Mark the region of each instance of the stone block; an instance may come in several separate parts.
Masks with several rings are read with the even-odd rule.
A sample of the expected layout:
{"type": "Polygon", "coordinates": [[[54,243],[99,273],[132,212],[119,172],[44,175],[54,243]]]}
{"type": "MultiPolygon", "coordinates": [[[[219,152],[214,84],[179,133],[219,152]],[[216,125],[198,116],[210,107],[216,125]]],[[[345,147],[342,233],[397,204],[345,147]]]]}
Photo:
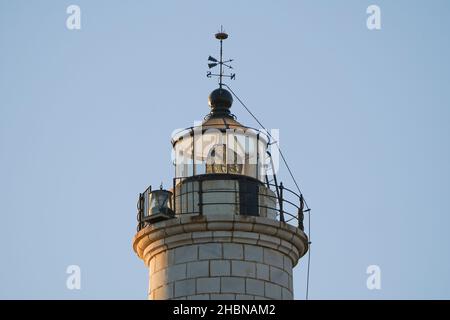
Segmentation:
{"type": "Polygon", "coordinates": [[[212,235],[212,231],[198,231],[200,232],[196,232],[192,233],[192,238],[195,240],[202,239],[206,239],[211,240],[213,238],[212,235]]]}
{"type": "Polygon", "coordinates": [[[195,279],[188,279],[184,280],[176,281],[174,285],[174,297],[187,296],[196,294],[195,293],[195,285],[196,287],[195,279]]]}
{"type": "Polygon", "coordinates": [[[262,246],[271,248],[275,250],[277,250],[280,244],[280,239],[276,238],[277,237],[269,236],[261,233],[260,238],[257,243],[262,246]]]}
{"type": "Polygon", "coordinates": [[[274,299],[280,300],[282,297],[282,292],[281,294],[282,288],[282,287],[278,285],[269,282],[265,282],[265,296],[269,298],[274,299]]]}
{"type": "Polygon", "coordinates": [[[208,300],[210,299],[210,295],[208,294],[199,294],[195,295],[189,296],[188,295],[187,300],[208,300]]]}
{"type": "Polygon", "coordinates": [[[150,284],[152,289],[155,289],[163,285],[167,282],[167,276],[166,269],[162,269],[152,274],[151,275],[150,280],[150,284]]]}
{"type": "Polygon", "coordinates": [[[220,293],[220,277],[214,277],[210,278],[198,278],[197,281],[197,292],[198,294],[203,293],[220,293]]]}
{"type": "Polygon", "coordinates": [[[166,251],[162,251],[161,253],[157,254],[153,260],[155,260],[155,271],[158,271],[167,266],[167,256],[166,251]]]}
{"type": "Polygon", "coordinates": [[[288,289],[293,292],[293,276],[291,275],[289,275],[289,278],[288,289]]]}
{"type": "Polygon", "coordinates": [[[281,268],[283,268],[284,259],[283,258],[283,254],[271,249],[264,248],[264,263],[267,264],[281,268]]]}
{"type": "Polygon", "coordinates": [[[151,274],[155,272],[155,258],[152,258],[149,263],[149,270],[150,274],[151,274]]]}
{"type": "Polygon", "coordinates": [[[233,276],[250,277],[256,277],[256,266],[254,262],[242,261],[232,261],[231,269],[231,273],[233,276]]]}
{"type": "Polygon", "coordinates": [[[186,264],[179,264],[175,265],[172,265],[168,267],[167,268],[167,282],[174,282],[178,280],[185,279],[186,277],[186,264]]]}
{"type": "Polygon", "coordinates": [[[246,293],[248,294],[260,296],[264,296],[265,284],[265,282],[261,280],[251,279],[246,279],[246,293]]]}
{"type": "Polygon", "coordinates": [[[210,294],[211,300],[235,300],[235,295],[233,294],[210,294]]]}
{"type": "Polygon", "coordinates": [[[175,252],[174,259],[175,263],[183,263],[192,261],[196,261],[198,259],[197,246],[198,245],[192,245],[188,246],[183,246],[175,248],[175,252]]]}
{"type": "Polygon", "coordinates": [[[224,243],[223,246],[223,250],[224,258],[227,259],[243,259],[243,245],[239,244],[231,243],[224,243]]]}
{"type": "Polygon", "coordinates": [[[240,293],[245,294],[245,278],[239,277],[221,277],[221,293],[240,293]]]}
{"type": "Polygon", "coordinates": [[[284,258],[283,267],[286,272],[288,272],[288,274],[292,274],[293,267],[292,266],[292,261],[290,257],[288,256],[284,256],[284,258]]]}
{"type": "Polygon", "coordinates": [[[259,279],[265,280],[269,280],[270,276],[269,271],[269,266],[264,264],[257,263],[256,265],[256,269],[257,275],[255,276],[259,279]]]}
{"type": "Polygon", "coordinates": [[[263,262],[263,248],[257,246],[249,245],[244,245],[244,256],[246,261],[250,261],[263,262]]]}
{"type": "Polygon", "coordinates": [[[187,263],[187,278],[190,278],[205,277],[209,276],[209,265],[208,261],[195,261],[187,263]]]}
{"type": "Polygon", "coordinates": [[[275,227],[269,225],[256,223],[253,228],[253,232],[255,232],[261,234],[265,234],[272,235],[276,234],[277,230],[275,227]]]}
{"type": "Polygon", "coordinates": [[[278,228],[277,231],[277,236],[283,240],[291,241],[294,235],[289,229],[282,228],[278,228]]]}
{"type": "Polygon", "coordinates": [[[289,277],[288,273],[281,269],[274,267],[271,266],[270,269],[270,281],[278,284],[282,286],[287,288],[288,287],[289,277]]]}
{"type": "Polygon", "coordinates": [[[208,230],[215,231],[232,231],[233,229],[233,222],[208,222],[207,227],[208,230]]]}
{"type": "Polygon", "coordinates": [[[292,300],[293,298],[293,296],[291,292],[285,288],[282,288],[282,299],[285,300],[292,300]]]}
{"type": "Polygon", "coordinates": [[[212,260],[209,262],[210,266],[210,275],[213,276],[229,276],[231,273],[231,268],[230,261],[226,260],[212,260]]]}
{"type": "Polygon", "coordinates": [[[153,300],[164,300],[173,298],[173,283],[169,283],[169,284],[162,286],[154,290],[153,300]]]}
{"type": "Polygon", "coordinates": [[[205,216],[206,217],[208,222],[220,221],[224,221],[233,222],[235,219],[236,215],[229,212],[224,214],[219,214],[217,213],[213,215],[205,216]]]}
{"type": "Polygon", "coordinates": [[[222,245],[219,243],[207,243],[205,244],[199,244],[199,259],[221,259],[222,257],[222,245]]]}
{"type": "Polygon", "coordinates": [[[192,223],[187,223],[183,225],[183,228],[184,232],[188,233],[189,232],[198,232],[204,230],[204,225],[200,223],[196,223],[190,222],[192,223]]]}
{"type": "Polygon", "coordinates": [[[245,231],[249,232],[253,231],[253,226],[256,224],[251,223],[239,222],[235,222],[233,228],[235,230],[241,231],[245,231]]]}
{"type": "Polygon", "coordinates": [[[192,242],[192,238],[191,233],[181,233],[179,234],[173,235],[166,238],[165,239],[165,245],[170,246],[180,245],[187,244],[192,242]]]}
{"type": "Polygon", "coordinates": [[[239,294],[237,295],[236,296],[236,300],[254,300],[254,296],[252,295],[243,295],[239,294]]]}
{"type": "Polygon", "coordinates": [[[227,241],[231,241],[232,239],[232,232],[230,231],[213,231],[213,235],[214,241],[220,241],[218,240],[227,241]]]}
{"type": "Polygon", "coordinates": [[[174,260],[175,254],[175,250],[173,249],[168,249],[170,250],[166,250],[166,261],[167,265],[173,265],[175,262],[175,258],[174,260]]]}
{"type": "Polygon", "coordinates": [[[237,238],[252,239],[253,239],[256,244],[256,240],[260,239],[259,238],[259,234],[253,232],[239,231],[234,231],[233,233],[233,237],[237,238]]]}
{"type": "Polygon", "coordinates": [[[177,224],[169,226],[168,224],[165,228],[165,230],[166,236],[168,237],[173,235],[177,235],[183,233],[183,226],[181,225],[179,225],[179,220],[177,219],[171,219],[164,222],[167,224],[173,220],[177,220],[177,224]]]}

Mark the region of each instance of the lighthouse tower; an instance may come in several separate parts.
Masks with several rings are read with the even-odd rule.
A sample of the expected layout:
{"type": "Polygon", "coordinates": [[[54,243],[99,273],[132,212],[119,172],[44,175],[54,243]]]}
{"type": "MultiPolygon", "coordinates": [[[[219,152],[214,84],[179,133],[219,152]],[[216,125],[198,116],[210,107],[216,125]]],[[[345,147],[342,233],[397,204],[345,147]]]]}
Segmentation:
{"type": "Polygon", "coordinates": [[[234,74],[225,74],[224,69],[231,69],[231,60],[224,60],[222,56],[222,44],[229,36],[222,30],[214,36],[220,41],[220,58],[209,57],[209,69],[219,68],[218,73],[207,72],[208,77],[219,77],[219,87],[211,92],[208,99],[210,111],[201,125],[188,128],[174,136],[172,140],[175,172],[171,190],[149,188],[140,194],[138,204],[138,230],[133,240],[133,249],[149,269],[149,299],[281,299],[288,300],[293,299],[293,268],[308,249],[308,240],[303,230],[303,198],[277,181],[272,158],[269,148],[273,144],[269,133],[241,125],[230,111],[233,101],[233,96],[222,81],[226,77],[234,80],[234,74]]]}

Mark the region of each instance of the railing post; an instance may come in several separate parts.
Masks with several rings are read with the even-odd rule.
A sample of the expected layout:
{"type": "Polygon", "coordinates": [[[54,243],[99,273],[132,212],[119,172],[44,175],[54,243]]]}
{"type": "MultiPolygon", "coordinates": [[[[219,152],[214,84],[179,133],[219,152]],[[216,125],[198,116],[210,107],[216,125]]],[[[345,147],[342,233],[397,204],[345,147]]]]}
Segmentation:
{"type": "Polygon", "coordinates": [[[191,128],[191,132],[190,136],[192,145],[192,175],[194,176],[196,175],[195,152],[195,137],[194,130],[195,129],[191,128]]]}
{"type": "Polygon", "coordinates": [[[256,147],[256,179],[260,180],[260,174],[259,169],[260,171],[260,166],[259,161],[260,163],[259,154],[259,137],[260,133],[258,132],[257,136],[256,147]]]}
{"type": "Polygon", "coordinates": [[[198,204],[199,210],[199,215],[203,215],[203,193],[202,186],[203,180],[201,179],[197,182],[199,182],[198,199],[199,200],[198,204]]]}
{"type": "Polygon", "coordinates": [[[139,193],[138,206],[138,212],[137,216],[138,224],[138,231],[140,231],[141,230],[143,226],[142,224],[143,224],[142,220],[143,220],[142,214],[143,206],[143,194],[141,193],[139,193]]]}
{"type": "Polygon", "coordinates": [[[298,213],[298,226],[303,232],[304,230],[304,223],[303,225],[304,217],[304,201],[302,193],[300,196],[300,205],[298,213]]]}
{"type": "Polygon", "coordinates": [[[173,210],[176,216],[177,213],[176,210],[176,178],[173,178],[173,210]]]}
{"type": "Polygon", "coordinates": [[[279,201],[280,217],[280,221],[285,222],[284,216],[283,205],[283,188],[284,190],[283,184],[284,183],[280,182],[280,187],[279,185],[280,193],[280,197],[279,195],[280,200],[279,201]]]}

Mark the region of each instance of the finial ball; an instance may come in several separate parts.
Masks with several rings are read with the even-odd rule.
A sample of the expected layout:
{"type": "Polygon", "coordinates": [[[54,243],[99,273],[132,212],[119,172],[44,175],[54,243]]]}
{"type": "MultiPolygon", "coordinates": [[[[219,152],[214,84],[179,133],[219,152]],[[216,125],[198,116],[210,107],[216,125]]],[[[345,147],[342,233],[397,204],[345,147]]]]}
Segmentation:
{"type": "Polygon", "coordinates": [[[215,34],[216,39],[220,40],[224,40],[228,38],[228,34],[224,32],[220,32],[215,34]]]}
{"type": "Polygon", "coordinates": [[[210,107],[214,110],[215,109],[229,109],[231,106],[233,102],[233,98],[230,92],[229,91],[222,88],[219,88],[212,91],[208,98],[208,102],[210,107]]]}

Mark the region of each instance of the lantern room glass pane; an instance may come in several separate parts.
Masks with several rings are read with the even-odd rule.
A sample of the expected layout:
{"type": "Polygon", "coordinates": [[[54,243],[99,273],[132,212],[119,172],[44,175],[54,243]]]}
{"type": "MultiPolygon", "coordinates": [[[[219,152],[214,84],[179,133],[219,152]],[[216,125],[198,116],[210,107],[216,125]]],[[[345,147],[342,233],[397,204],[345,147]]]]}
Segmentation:
{"type": "Polygon", "coordinates": [[[175,160],[174,158],[175,166],[175,173],[176,177],[188,177],[194,175],[193,168],[193,154],[192,150],[193,146],[193,141],[192,137],[188,134],[180,138],[177,142],[174,149],[175,155],[175,160]]]}
{"type": "Polygon", "coordinates": [[[208,174],[236,174],[249,176],[264,181],[265,177],[265,170],[262,162],[266,159],[266,140],[259,135],[257,131],[249,129],[245,130],[230,130],[222,131],[213,128],[203,131],[194,129],[178,139],[174,147],[174,161],[176,169],[176,177],[188,177],[193,175],[208,174]]]}

